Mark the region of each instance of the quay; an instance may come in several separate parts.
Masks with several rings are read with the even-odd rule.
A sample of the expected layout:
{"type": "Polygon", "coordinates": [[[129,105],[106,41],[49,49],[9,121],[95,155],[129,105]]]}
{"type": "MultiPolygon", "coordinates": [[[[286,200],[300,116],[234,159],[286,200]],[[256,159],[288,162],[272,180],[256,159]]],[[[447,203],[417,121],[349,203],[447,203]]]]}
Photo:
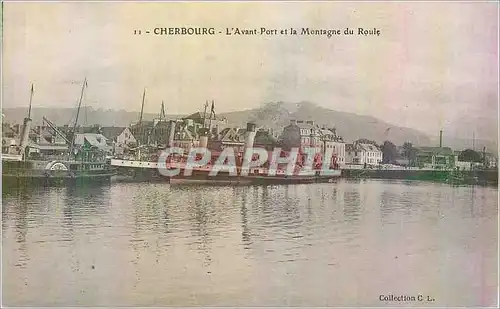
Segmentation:
{"type": "Polygon", "coordinates": [[[471,184],[494,185],[498,185],[498,170],[494,169],[460,171],[454,170],[424,169],[342,169],[342,178],[357,179],[361,178],[374,179],[409,180],[429,181],[440,182],[447,182],[455,184],[471,184]]]}

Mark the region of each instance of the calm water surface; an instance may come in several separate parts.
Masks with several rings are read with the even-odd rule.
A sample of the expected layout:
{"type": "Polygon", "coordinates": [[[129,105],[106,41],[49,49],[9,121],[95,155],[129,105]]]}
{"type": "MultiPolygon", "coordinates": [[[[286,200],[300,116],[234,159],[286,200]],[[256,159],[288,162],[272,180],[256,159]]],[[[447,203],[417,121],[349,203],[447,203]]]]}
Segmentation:
{"type": "Polygon", "coordinates": [[[497,188],[459,187],[419,182],[341,181],[335,184],[258,187],[218,187],[172,186],[165,184],[119,184],[90,188],[40,188],[25,192],[4,192],[2,205],[3,279],[3,305],[84,306],[322,306],[483,306],[496,304],[498,237],[497,188]],[[380,302],[379,296],[390,295],[430,295],[435,302],[380,302]]]}

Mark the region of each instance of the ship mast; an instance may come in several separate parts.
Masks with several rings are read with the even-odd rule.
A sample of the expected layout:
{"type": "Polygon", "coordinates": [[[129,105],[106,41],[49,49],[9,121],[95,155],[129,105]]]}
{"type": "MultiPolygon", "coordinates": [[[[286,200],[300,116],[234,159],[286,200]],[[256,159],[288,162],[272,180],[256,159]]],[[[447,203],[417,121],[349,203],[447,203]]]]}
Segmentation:
{"type": "MultiPolygon", "coordinates": [[[[32,119],[31,118],[31,114],[32,102],[34,92],[34,88],[33,84],[31,84],[31,88],[30,99],[29,103],[28,118],[32,119]]],[[[3,3],[2,4],[3,6],[3,3]]]]}
{"type": "Polygon", "coordinates": [[[164,106],[164,102],[162,99],[162,102],[160,114],[159,120],[161,121],[162,120],[166,120],[166,115],[164,106]]]}
{"type": "Polygon", "coordinates": [[[143,92],[141,108],[140,117],[139,115],[138,129],[137,148],[136,159],[139,160],[141,159],[141,154],[140,150],[141,142],[143,138],[143,133],[144,131],[142,126],[143,112],[145,100],[146,88],[144,88],[143,92]]]}
{"type": "Polygon", "coordinates": [[[143,123],[142,122],[143,115],[143,111],[145,100],[145,95],[146,93],[145,88],[144,88],[142,100],[141,111],[139,120],[139,124],[143,123]]]}
{"type": "Polygon", "coordinates": [[[203,120],[203,129],[207,128],[206,127],[206,113],[208,106],[208,100],[207,100],[204,107],[203,120]]]}
{"type": "Polygon", "coordinates": [[[211,107],[209,122],[209,129],[210,133],[212,129],[211,127],[212,121],[212,117],[213,115],[215,121],[214,101],[213,99],[211,103],[212,104],[211,107]]]}
{"type": "Polygon", "coordinates": [[[34,92],[33,85],[32,83],[31,90],[30,101],[29,106],[28,115],[23,121],[23,125],[20,140],[20,153],[22,156],[23,160],[25,160],[28,154],[26,150],[30,148],[28,146],[29,142],[29,135],[31,127],[31,121],[32,121],[30,117],[31,113],[31,104],[34,92]]]}
{"type": "Polygon", "coordinates": [[[72,153],[74,148],[76,136],[76,129],[80,111],[81,105],[83,99],[84,91],[87,86],[87,81],[85,76],[85,78],[82,86],[81,93],[78,105],[76,118],[75,121],[72,131],[73,136],[72,137],[70,148],[70,153],[72,153]]]}

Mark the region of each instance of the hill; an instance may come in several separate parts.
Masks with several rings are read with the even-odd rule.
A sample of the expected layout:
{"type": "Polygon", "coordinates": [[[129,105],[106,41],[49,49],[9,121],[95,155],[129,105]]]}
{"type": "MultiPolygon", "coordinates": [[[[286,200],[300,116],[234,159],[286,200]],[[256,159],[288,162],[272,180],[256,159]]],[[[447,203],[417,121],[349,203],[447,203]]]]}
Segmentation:
{"type": "MultiPolygon", "coordinates": [[[[412,128],[400,127],[383,121],[374,117],[326,109],[309,102],[290,103],[280,102],[272,102],[262,105],[260,108],[219,114],[217,115],[226,117],[231,125],[243,127],[250,121],[255,122],[258,126],[278,130],[289,124],[291,119],[302,120],[314,120],[319,126],[335,127],[338,133],[348,142],[363,138],[377,141],[381,143],[386,140],[390,140],[397,145],[401,145],[408,140],[416,145],[427,146],[439,146],[439,136],[431,136],[412,128]]],[[[100,124],[104,126],[127,126],[131,123],[138,121],[139,113],[135,111],[94,109],[90,107],[81,108],[79,119],[79,124],[84,125],[100,124]]],[[[43,115],[58,125],[73,124],[76,114],[75,108],[34,108],[31,113],[35,124],[41,124],[43,115]]],[[[444,131],[443,144],[456,149],[472,148],[472,140],[457,138],[444,131]]],[[[8,108],[3,110],[4,120],[11,123],[21,123],[26,114],[26,108],[8,108]]],[[[487,147],[488,151],[496,153],[497,147],[496,139],[492,140],[476,139],[475,144],[475,149],[482,149],[483,146],[487,147]]],[[[156,114],[143,114],[143,120],[151,120],[159,116],[156,114]]],[[[171,119],[181,117],[183,115],[166,115],[171,119]]]]}

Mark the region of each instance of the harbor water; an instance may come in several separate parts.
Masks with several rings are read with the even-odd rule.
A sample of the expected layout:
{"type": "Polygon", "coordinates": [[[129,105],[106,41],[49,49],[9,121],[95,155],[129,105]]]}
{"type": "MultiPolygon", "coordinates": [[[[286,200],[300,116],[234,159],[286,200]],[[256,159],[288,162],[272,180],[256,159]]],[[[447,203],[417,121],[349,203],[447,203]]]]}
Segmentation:
{"type": "Polygon", "coordinates": [[[167,184],[115,183],[90,187],[61,187],[3,191],[2,244],[3,306],[379,306],[495,306],[497,301],[498,215],[497,187],[459,186],[423,182],[343,179],[335,183],[298,185],[241,187],[177,186],[167,184]],[[399,295],[408,296],[409,300],[395,300],[399,295]],[[419,295],[426,297],[422,302],[417,299],[419,295]]]}

